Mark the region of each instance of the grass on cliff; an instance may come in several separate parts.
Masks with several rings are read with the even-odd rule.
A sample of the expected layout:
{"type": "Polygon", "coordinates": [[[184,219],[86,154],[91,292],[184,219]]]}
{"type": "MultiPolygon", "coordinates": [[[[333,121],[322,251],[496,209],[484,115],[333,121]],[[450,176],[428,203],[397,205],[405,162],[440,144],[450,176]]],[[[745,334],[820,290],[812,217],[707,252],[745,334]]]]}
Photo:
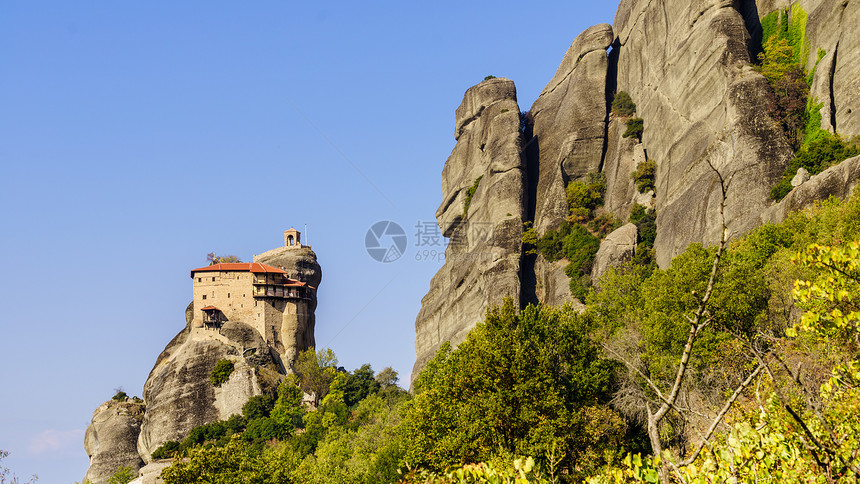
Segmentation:
{"type": "Polygon", "coordinates": [[[482,175],[476,178],[472,185],[468,188],[466,192],[466,196],[464,202],[464,207],[463,218],[467,218],[469,208],[472,200],[483,177],[482,175]]]}

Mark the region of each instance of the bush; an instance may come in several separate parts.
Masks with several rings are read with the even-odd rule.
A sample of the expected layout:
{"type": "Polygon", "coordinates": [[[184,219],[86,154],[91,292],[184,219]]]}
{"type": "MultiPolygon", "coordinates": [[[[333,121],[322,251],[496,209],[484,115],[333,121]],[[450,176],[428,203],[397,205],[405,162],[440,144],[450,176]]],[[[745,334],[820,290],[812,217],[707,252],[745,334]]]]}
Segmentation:
{"type": "Polygon", "coordinates": [[[534,255],[539,252],[538,243],[540,238],[535,230],[531,221],[524,222],[524,229],[521,238],[524,250],[526,255],[534,255]]]}
{"type": "Polygon", "coordinates": [[[497,77],[493,75],[486,75],[483,80],[486,81],[491,79],[495,79],[497,77]]]}
{"type": "Polygon", "coordinates": [[[636,111],[636,105],[632,100],[629,94],[624,91],[620,91],[615,96],[612,102],[611,107],[612,113],[613,113],[619,116],[632,116],[636,111]]]}
{"type": "Polygon", "coordinates": [[[603,239],[610,233],[622,225],[621,221],[619,220],[610,213],[604,212],[597,216],[586,224],[587,228],[599,238],[603,239]]]}
{"type": "Polygon", "coordinates": [[[630,118],[626,123],[626,129],[623,135],[624,138],[632,137],[636,137],[640,142],[644,127],[644,120],[641,118],[630,118]]]}
{"type": "Polygon", "coordinates": [[[291,434],[292,429],[286,426],[279,424],[271,418],[266,417],[250,421],[245,431],[242,435],[243,439],[249,442],[263,442],[277,439],[281,440],[287,437],[291,434]]]}
{"type": "Polygon", "coordinates": [[[804,144],[786,169],[783,177],[780,181],[771,191],[770,198],[779,201],[792,190],[791,181],[801,167],[805,168],[812,175],[820,173],[826,169],[860,153],[860,148],[855,142],[847,142],[837,135],[822,130],[817,137],[806,144],[804,144]]]}
{"type": "Polygon", "coordinates": [[[112,401],[123,402],[127,401],[129,397],[128,396],[122,389],[116,389],[116,394],[112,397],[112,401]]]}
{"type": "Polygon", "coordinates": [[[640,193],[644,193],[650,190],[655,190],[655,179],[657,166],[655,160],[647,160],[638,164],[635,171],[631,174],[631,178],[635,181],[637,188],[640,193]]]}
{"type": "Polygon", "coordinates": [[[247,421],[268,417],[274,407],[275,401],[272,396],[264,394],[251,397],[242,407],[242,413],[247,421]]]}
{"type": "Polygon", "coordinates": [[[166,441],[154,451],[151,456],[153,460],[165,459],[172,458],[177,452],[181,452],[182,450],[181,444],[177,441],[166,441]]]}
{"type": "Polygon", "coordinates": [[[369,364],[365,364],[347,376],[344,389],[344,401],[348,407],[353,407],[369,395],[376,392],[380,389],[380,385],[374,378],[374,372],[369,364]]]}
{"type": "Polygon", "coordinates": [[[474,195],[483,176],[482,174],[475,180],[472,186],[467,189],[465,202],[464,203],[464,212],[463,217],[465,218],[468,214],[468,210],[472,199],[474,195]]]}
{"type": "Polygon", "coordinates": [[[656,211],[649,209],[635,221],[638,231],[638,242],[648,247],[653,247],[657,232],[656,219],[656,211]]]}
{"type": "Polygon", "coordinates": [[[232,361],[226,359],[222,359],[218,361],[210,374],[210,381],[214,387],[219,387],[228,380],[234,369],[234,365],[232,361]]]}
{"type": "Polygon", "coordinates": [[[594,209],[603,204],[604,196],[606,185],[605,174],[601,173],[590,173],[584,181],[575,181],[568,183],[565,190],[569,208],[570,217],[572,221],[586,221],[592,218],[594,209]]]}

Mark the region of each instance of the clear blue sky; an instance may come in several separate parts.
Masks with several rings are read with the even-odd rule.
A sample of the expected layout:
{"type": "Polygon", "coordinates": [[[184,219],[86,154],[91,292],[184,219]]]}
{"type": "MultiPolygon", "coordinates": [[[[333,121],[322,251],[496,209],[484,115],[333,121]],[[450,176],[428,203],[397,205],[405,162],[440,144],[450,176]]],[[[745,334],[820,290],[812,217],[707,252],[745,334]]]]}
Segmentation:
{"type": "Polygon", "coordinates": [[[40,482],[68,484],[81,479],[88,465],[82,437],[94,409],[120,387],[137,396],[159,352],[184,325],[184,309],[191,297],[190,269],[205,264],[207,252],[238,254],[244,260],[282,244],[282,231],[292,226],[304,231],[323,268],[315,341],[334,350],[349,371],[368,361],[376,371],[391,364],[407,383],[414,358],[414,320],[440,260],[415,260],[420,251],[442,247],[415,247],[415,223],[432,220],[441,198],[441,169],[453,146],[453,114],[466,89],[490,74],[515,80],[522,110],[528,108],[554,73],[572,39],[589,25],[613,21],[615,2],[305,2],[76,2],[4,0],[0,5],[0,248],[5,257],[0,282],[0,448],[13,454],[4,463],[20,476],[40,474],[40,482]],[[399,222],[409,234],[408,253],[395,263],[379,264],[364,251],[365,231],[379,219],[399,222]]]}

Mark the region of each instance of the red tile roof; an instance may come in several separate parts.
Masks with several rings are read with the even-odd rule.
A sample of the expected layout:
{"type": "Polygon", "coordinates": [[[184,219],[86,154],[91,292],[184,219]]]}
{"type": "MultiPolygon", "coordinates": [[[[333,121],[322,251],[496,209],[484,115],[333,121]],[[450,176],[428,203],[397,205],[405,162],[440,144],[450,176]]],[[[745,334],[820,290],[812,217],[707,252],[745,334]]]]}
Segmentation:
{"type": "Polygon", "coordinates": [[[220,263],[211,265],[191,270],[191,277],[194,277],[194,272],[241,272],[264,273],[274,273],[287,274],[284,270],[263,264],[259,263],[220,263]]]}
{"type": "Polygon", "coordinates": [[[220,311],[220,309],[214,306],[210,306],[212,305],[204,307],[201,310],[205,311],[210,310],[216,310],[220,311]]]}
{"type": "MultiPolygon", "coordinates": [[[[193,278],[195,273],[200,272],[249,272],[257,274],[265,273],[286,274],[288,273],[281,269],[259,263],[220,263],[191,270],[191,277],[193,278]]],[[[316,290],[316,288],[301,281],[285,277],[286,281],[283,285],[289,287],[307,287],[312,290],[316,290]]],[[[203,310],[210,309],[219,309],[212,306],[208,306],[203,310]]]]}

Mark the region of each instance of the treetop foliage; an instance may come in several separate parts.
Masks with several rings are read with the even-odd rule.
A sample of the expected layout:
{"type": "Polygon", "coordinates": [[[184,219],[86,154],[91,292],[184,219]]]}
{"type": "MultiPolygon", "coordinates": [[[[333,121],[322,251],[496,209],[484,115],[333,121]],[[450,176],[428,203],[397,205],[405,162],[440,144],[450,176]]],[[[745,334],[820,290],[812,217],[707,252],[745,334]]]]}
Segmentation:
{"type": "Polygon", "coordinates": [[[407,444],[406,461],[438,472],[449,466],[487,460],[498,455],[526,455],[545,456],[554,448],[561,461],[556,463],[568,472],[577,472],[582,467],[596,466],[606,458],[604,451],[619,448],[627,433],[627,424],[607,405],[614,387],[615,364],[600,357],[598,349],[587,340],[585,322],[570,308],[559,309],[531,306],[518,313],[509,299],[501,307],[488,311],[485,323],[480,323],[455,351],[444,345],[415,381],[416,397],[407,404],[404,422],[407,444]]]}
{"type": "Polygon", "coordinates": [[[615,96],[611,104],[611,110],[613,114],[620,116],[632,116],[636,111],[636,106],[629,94],[625,91],[619,91],[615,96]]]}

